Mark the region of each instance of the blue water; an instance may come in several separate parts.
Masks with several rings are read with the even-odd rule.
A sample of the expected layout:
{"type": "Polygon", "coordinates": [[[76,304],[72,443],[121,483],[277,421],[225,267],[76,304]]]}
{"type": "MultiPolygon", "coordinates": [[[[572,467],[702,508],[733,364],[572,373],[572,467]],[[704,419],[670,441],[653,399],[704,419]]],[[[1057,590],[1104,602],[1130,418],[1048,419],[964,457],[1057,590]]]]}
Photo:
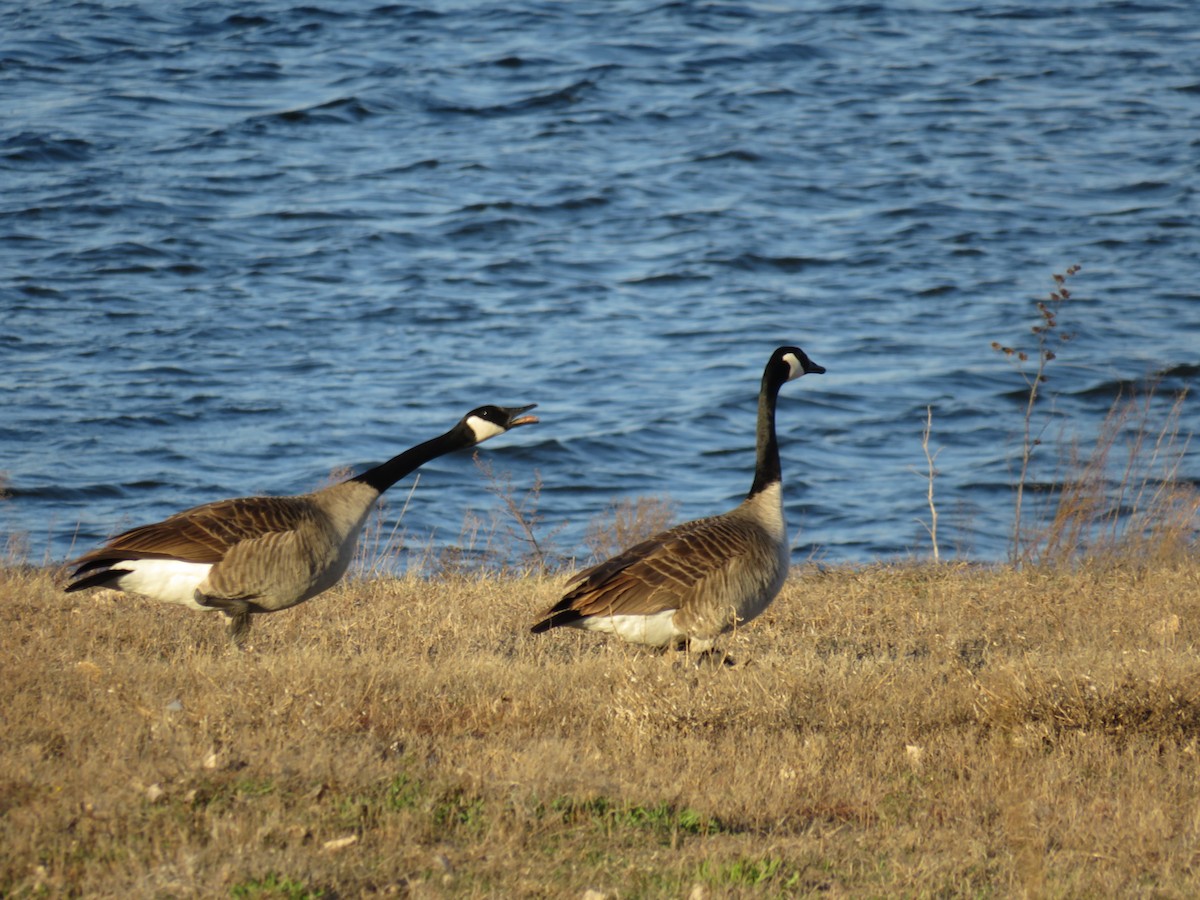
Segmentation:
{"type": "MultiPolygon", "coordinates": [[[[1046,428],[1031,481],[1053,483],[1069,439],[1091,440],[1120,391],[1157,379],[1161,408],[1200,373],[1200,11],[1191,2],[585,2],[288,4],[274,0],[168,4],[14,1],[0,7],[0,459],[10,497],[0,502],[0,529],[39,559],[59,560],[125,528],[222,496],[308,491],[341,465],[361,469],[447,428],[478,403],[538,404],[543,423],[491,441],[479,453],[524,503],[538,480],[537,529],[545,548],[583,561],[588,525],[618,498],[669,496],[684,519],[732,506],[751,483],[755,397],[762,366],[775,345],[796,342],[829,371],[785,386],[778,415],[795,560],[866,561],[929,552],[921,428],[931,406],[942,554],[991,561],[1008,553],[1024,394],[1021,375],[990,343],[1034,349],[1035,300],[1052,290],[1051,274],[1081,263],[1059,325],[1074,338],[1058,350],[1036,419],[1046,428]]],[[[438,460],[390,493],[384,533],[397,526],[410,548],[516,548],[502,504],[468,453],[438,460]]],[[[1179,475],[1200,479],[1200,446],[1183,455],[1179,475]]],[[[1195,400],[1187,400],[1181,425],[1194,428],[1195,400]]]]}

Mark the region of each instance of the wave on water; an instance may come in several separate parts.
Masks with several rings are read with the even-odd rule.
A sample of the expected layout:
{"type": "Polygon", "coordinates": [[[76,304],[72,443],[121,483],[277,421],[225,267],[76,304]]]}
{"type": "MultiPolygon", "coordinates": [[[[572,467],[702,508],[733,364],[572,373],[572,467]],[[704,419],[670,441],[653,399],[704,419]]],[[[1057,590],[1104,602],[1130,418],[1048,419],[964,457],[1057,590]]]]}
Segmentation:
{"type": "MultiPolygon", "coordinates": [[[[789,517],[799,531],[794,558],[857,562],[924,552],[923,425],[931,414],[947,542],[984,561],[1008,554],[1012,486],[1030,385],[990,343],[1036,349],[1036,305],[1055,273],[1082,262],[1061,321],[1074,338],[1059,348],[1035,411],[1044,438],[1030,482],[1054,483],[1054,435],[1087,441],[1119,398],[1156,384],[1164,405],[1200,377],[1195,281],[1200,245],[1197,193],[1194,16],[1181,4],[843,4],[820,10],[747,4],[513,4],[476,9],[351,2],[328,7],[281,4],[100,5],[66,0],[7,16],[0,84],[7,114],[0,146],[0,409],[7,530],[42,534],[45,521],[77,523],[80,540],[222,496],[302,490],[347,461],[384,459],[483,403],[539,403],[540,425],[491,441],[477,452],[522,487],[541,482],[539,517],[570,559],[615,498],[671,497],[681,518],[715,513],[744,493],[753,472],[756,396],[763,363],[775,345],[799,342],[829,371],[787,387],[777,415],[789,517]]],[[[468,453],[425,470],[401,525],[410,535],[457,534],[464,514],[494,500],[468,453]]],[[[1183,451],[1179,479],[1196,481],[1200,446],[1183,451]]]]}
{"type": "Polygon", "coordinates": [[[56,138],[43,134],[25,132],[0,141],[0,155],[9,162],[42,164],[81,163],[86,161],[91,157],[93,148],[89,141],[76,138],[56,138]]]}

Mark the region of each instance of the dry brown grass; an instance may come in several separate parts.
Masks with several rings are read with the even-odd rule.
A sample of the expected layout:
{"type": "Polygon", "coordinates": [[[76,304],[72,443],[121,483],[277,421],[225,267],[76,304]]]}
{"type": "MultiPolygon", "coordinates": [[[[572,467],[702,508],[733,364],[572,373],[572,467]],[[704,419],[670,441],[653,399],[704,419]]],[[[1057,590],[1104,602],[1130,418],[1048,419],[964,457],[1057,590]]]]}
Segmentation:
{"type": "Polygon", "coordinates": [[[1180,428],[1187,392],[1177,394],[1169,410],[1159,418],[1154,414],[1155,392],[1153,388],[1140,395],[1122,396],[1115,401],[1090,448],[1082,450],[1077,443],[1069,447],[1065,478],[1051,500],[1052,513],[1029,540],[1028,556],[1043,563],[1063,564],[1077,559],[1094,566],[1135,561],[1147,566],[1168,566],[1196,554],[1200,508],[1200,490],[1195,483],[1179,475],[1189,443],[1180,428]]]}
{"type": "Polygon", "coordinates": [[[301,898],[374,896],[579,897],[590,887],[611,897],[918,896],[1200,896],[1200,565],[1068,571],[927,567],[797,569],[771,611],[728,642],[740,668],[704,668],[574,631],[531,637],[524,626],[555,599],[563,578],[418,578],[349,583],[300,608],[256,621],[250,653],[231,650],[220,619],[110,594],[63,595],[44,570],[0,569],[4,726],[0,744],[0,896],[301,898]]]}

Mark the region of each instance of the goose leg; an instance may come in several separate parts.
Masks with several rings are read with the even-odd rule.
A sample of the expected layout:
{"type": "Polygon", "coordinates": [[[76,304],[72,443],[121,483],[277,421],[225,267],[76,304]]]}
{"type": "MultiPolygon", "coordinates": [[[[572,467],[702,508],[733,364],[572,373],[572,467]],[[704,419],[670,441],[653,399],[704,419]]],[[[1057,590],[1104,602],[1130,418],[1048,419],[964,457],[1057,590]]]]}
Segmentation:
{"type": "Polygon", "coordinates": [[[236,649],[242,649],[250,627],[250,618],[251,614],[248,609],[234,611],[228,610],[224,611],[229,620],[228,634],[236,649]]]}
{"type": "Polygon", "coordinates": [[[196,602],[202,606],[220,610],[229,618],[229,636],[236,647],[241,649],[243,645],[250,626],[250,617],[253,610],[252,604],[245,599],[213,596],[197,590],[194,595],[196,602]]]}

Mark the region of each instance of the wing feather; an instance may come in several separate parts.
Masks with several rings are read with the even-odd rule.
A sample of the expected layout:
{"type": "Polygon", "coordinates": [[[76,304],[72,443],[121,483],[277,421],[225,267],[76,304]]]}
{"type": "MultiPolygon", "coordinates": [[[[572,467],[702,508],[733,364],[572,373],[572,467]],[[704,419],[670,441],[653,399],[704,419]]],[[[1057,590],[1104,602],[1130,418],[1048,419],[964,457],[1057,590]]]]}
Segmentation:
{"type": "Polygon", "coordinates": [[[567,592],[551,612],[573,611],[580,616],[648,615],[683,606],[705,581],[722,573],[739,557],[752,552],[752,540],[745,521],[727,516],[717,516],[685,523],[633,547],[608,560],[578,574],[567,586],[567,592]]]}
{"type": "Polygon", "coordinates": [[[314,509],[305,497],[249,497],[217,501],[177,513],[160,522],[135,528],[116,536],[103,546],[80,557],[75,564],[85,564],[92,561],[128,558],[171,558],[200,563],[218,563],[238,543],[255,540],[269,534],[294,530],[314,509]]]}

